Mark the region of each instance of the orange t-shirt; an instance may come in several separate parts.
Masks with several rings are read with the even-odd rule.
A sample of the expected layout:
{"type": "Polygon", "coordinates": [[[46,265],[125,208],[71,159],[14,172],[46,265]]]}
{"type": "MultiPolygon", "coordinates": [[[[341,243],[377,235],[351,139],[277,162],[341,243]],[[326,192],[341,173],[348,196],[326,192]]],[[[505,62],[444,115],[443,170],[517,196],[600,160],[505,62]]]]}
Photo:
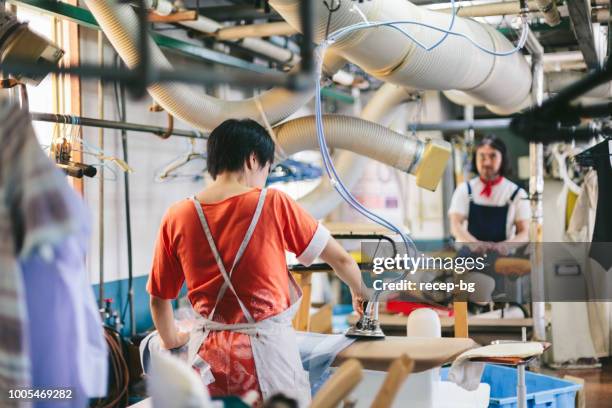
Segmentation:
{"type": "MultiPolygon", "coordinates": [[[[268,189],[260,218],[242,258],[234,270],[231,280],[237,294],[255,320],[259,321],[282,312],[290,305],[289,292],[289,278],[284,251],[294,252],[302,264],[309,265],[319,256],[329,237],[329,232],[291,198],[278,190],[268,189]]],[[[163,218],[156,245],[152,269],[146,288],[151,295],[165,299],[176,299],[184,280],[187,286],[189,299],[195,311],[206,317],[212,309],[218,292],[224,281],[209,245],[193,202],[185,199],[170,207],[163,218]]],[[[250,390],[260,391],[248,335],[232,332],[211,332],[199,352],[200,356],[211,365],[215,382],[209,385],[211,396],[241,395],[250,390]]],[[[255,189],[212,204],[201,204],[215,243],[228,273],[254,213],[261,189],[255,189]]],[[[223,323],[242,323],[246,320],[232,292],[227,290],[218,305],[213,320],[223,323]]]]}

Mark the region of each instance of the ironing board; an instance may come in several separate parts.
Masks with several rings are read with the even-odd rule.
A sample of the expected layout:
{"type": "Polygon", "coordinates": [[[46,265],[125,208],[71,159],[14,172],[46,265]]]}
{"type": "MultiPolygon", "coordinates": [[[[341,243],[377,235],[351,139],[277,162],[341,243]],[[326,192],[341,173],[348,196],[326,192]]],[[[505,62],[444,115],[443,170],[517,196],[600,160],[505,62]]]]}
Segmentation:
{"type": "MultiPolygon", "coordinates": [[[[532,356],[528,358],[509,357],[482,358],[482,357],[470,359],[470,361],[506,365],[514,366],[525,365],[529,364],[532,361],[539,356],[532,356]]],[[[545,342],[540,342],[543,346],[543,352],[545,352],[551,347],[551,343],[545,342]]]]}
{"type": "Polygon", "coordinates": [[[480,346],[470,338],[428,338],[388,336],[383,340],[360,340],[353,343],[338,354],[332,365],[337,366],[349,359],[354,358],[360,361],[364,369],[386,371],[392,362],[403,355],[410,357],[414,362],[413,372],[420,372],[452,362],[458,356],[467,350],[480,346]]]}

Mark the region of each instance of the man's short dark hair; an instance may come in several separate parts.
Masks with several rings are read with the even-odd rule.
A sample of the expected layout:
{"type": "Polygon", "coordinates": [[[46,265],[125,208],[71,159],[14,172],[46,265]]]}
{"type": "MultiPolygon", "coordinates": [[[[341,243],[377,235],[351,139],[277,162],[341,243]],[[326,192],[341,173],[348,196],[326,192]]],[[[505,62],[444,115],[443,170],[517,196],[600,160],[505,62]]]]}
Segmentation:
{"type": "Polygon", "coordinates": [[[501,153],[502,158],[502,162],[499,171],[499,175],[506,177],[510,175],[512,170],[511,161],[510,155],[508,151],[505,143],[500,138],[493,134],[488,134],[479,141],[474,149],[472,157],[472,171],[477,174],[478,174],[476,163],[476,154],[478,149],[483,146],[487,145],[497,150],[501,153]]]}
{"type": "Polygon", "coordinates": [[[207,144],[207,168],[213,179],[223,172],[230,171],[230,172],[242,170],[245,162],[249,159],[250,155],[254,153],[261,167],[268,163],[272,163],[274,159],[274,153],[275,147],[274,142],[264,127],[250,119],[228,119],[218,126],[210,133],[207,144]]]}

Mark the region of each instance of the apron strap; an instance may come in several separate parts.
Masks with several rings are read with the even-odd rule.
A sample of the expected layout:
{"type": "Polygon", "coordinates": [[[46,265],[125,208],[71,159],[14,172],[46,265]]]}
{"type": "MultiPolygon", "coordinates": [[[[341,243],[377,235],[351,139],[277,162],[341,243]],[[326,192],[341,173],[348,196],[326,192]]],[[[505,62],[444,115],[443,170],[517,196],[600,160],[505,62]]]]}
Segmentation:
{"type": "Polygon", "coordinates": [[[228,287],[236,298],[240,307],[248,322],[252,324],[255,320],[237,294],[231,282],[231,276],[234,270],[245,251],[260,217],[265,199],[267,189],[262,189],[259,198],[256,209],[249,226],[242,241],[235,257],[231,268],[229,274],[227,273],[220,254],[217,248],[205,216],[200,203],[193,196],[192,201],[193,201],[207,239],[216,261],[219,270],[224,280],[224,283],[219,291],[213,308],[207,319],[211,321],[213,317],[220,300],[228,287]]]}
{"type": "Polygon", "coordinates": [[[470,202],[473,201],[473,198],[471,186],[469,182],[470,181],[466,181],[467,190],[468,194],[468,198],[470,202]]]}
{"type": "MultiPolygon", "coordinates": [[[[238,297],[231,283],[231,277],[235,268],[243,255],[252,236],[261,214],[267,191],[264,187],[261,192],[259,198],[253,217],[242,242],[238,250],[230,271],[229,274],[229,280],[224,278],[224,282],[217,296],[217,300],[208,320],[212,320],[212,317],[218,303],[225,293],[228,285],[236,297],[244,313],[247,307],[243,307],[242,303],[238,297]]],[[[250,313],[246,311],[245,316],[250,323],[254,323],[254,319],[250,317],[250,313]]],[[[218,260],[221,260],[220,256],[218,260]]],[[[211,238],[212,240],[212,233],[211,238]]]]}
{"type": "Polygon", "coordinates": [[[513,202],[515,198],[519,192],[521,188],[519,187],[521,186],[517,186],[515,190],[511,196],[510,198],[510,202],[513,202]]]}

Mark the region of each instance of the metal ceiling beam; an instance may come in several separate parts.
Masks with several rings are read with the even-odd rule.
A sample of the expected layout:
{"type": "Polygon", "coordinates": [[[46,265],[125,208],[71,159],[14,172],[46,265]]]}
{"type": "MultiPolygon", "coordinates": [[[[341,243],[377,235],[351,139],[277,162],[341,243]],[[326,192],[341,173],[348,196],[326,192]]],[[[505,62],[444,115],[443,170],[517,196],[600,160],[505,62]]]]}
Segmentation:
{"type": "MultiPolygon", "coordinates": [[[[160,136],[166,134],[169,129],[167,128],[142,124],[115,121],[69,115],[35,112],[31,112],[32,121],[39,121],[64,124],[70,124],[74,123],[78,126],[94,127],[99,128],[124,130],[138,132],[151,133],[160,136]]],[[[192,138],[207,139],[207,134],[181,129],[172,129],[170,135],[192,138]]]]}
{"type": "Polygon", "coordinates": [[[496,119],[464,120],[450,120],[434,123],[413,123],[407,124],[406,129],[410,131],[462,131],[467,129],[482,130],[508,129],[511,119],[509,118],[494,118],[496,119]]]}
{"type": "Polygon", "coordinates": [[[198,9],[199,14],[208,18],[221,22],[246,20],[263,19],[268,19],[272,21],[284,21],[280,15],[272,8],[270,12],[266,12],[264,8],[257,8],[253,5],[232,5],[230,6],[203,6],[198,9]]]}
{"type": "Polygon", "coordinates": [[[591,6],[589,0],[567,0],[566,3],[572,24],[572,28],[576,37],[580,49],[584,57],[586,64],[589,69],[599,68],[600,66],[598,55],[595,47],[594,34],[592,29],[591,16],[591,6]]]}
{"type": "MultiPolygon", "coordinates": [[[[254,64],[232,56],[171,37],[157,33],[151,32],[153,38],[157,45],[168,50],[176,51],[184,55],[198,60],[256,72],[261,73],[277,73],[277,71],[269,69],[262,65],[254,64]]],[[[29,8],[41,12],[52,15],[58,18],[74,22],[82,26],[92,29],[98,30],[100,29],[94,17],[89,10],[73,6],[66,3],[46,0],[8,0],[8,3],[29,8]]]]}

